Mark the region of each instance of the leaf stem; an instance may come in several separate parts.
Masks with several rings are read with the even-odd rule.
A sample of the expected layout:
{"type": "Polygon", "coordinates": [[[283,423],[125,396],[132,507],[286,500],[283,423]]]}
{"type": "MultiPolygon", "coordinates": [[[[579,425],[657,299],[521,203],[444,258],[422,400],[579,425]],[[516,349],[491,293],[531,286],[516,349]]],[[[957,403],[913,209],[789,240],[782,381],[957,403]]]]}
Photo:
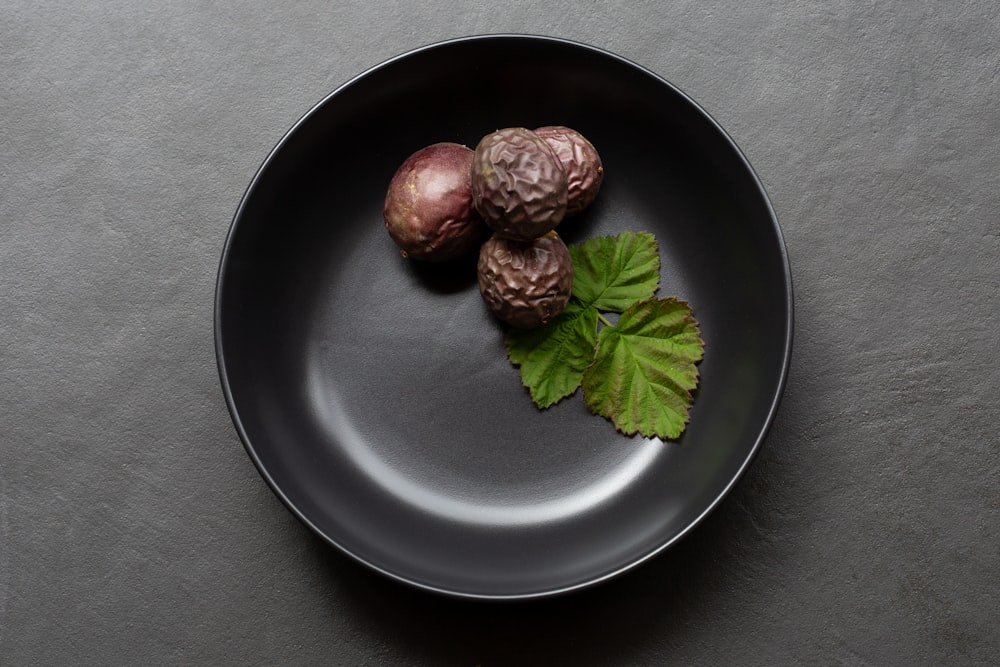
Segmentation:
{"type": "Polygon", "coordinates": [[[599,312],[597,314],[598,319],[605,325],[609,327],[614,327],[614,325],[606,318],[599,312]]]}

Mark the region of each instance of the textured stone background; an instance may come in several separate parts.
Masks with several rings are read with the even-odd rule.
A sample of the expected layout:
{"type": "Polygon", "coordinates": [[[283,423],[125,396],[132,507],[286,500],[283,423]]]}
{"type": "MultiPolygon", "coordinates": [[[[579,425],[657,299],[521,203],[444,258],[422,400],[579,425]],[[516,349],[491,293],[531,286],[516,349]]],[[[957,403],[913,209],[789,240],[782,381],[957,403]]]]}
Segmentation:
{"type": "Polygon", "coordinates": [[[1000,286],[1000,32],[993,2],[685,2],[337,3],[137,2],[67,3],[3,0],[0,4],[0,656],[1,664],[727,664],[960,665],[1000,663],[1000,457],[998,453],[1000,286]],[[393,55],[443,38],[505,31],[550,34],[595,44],[648,66],[694,97],[730,132],[760,174],[782,222],[797,288],[795,354],[781,411],[759,459],[726,501],[679,546],[628,576],[584,594],[532,604],[474,605],[419,594],[381,579],[326,548],[292,518],[260,479],[236,438],[217,382],[211,324],[215,272],[225,233],[244,189],[268,150],[304,111],[347,78],[393,55]]]}

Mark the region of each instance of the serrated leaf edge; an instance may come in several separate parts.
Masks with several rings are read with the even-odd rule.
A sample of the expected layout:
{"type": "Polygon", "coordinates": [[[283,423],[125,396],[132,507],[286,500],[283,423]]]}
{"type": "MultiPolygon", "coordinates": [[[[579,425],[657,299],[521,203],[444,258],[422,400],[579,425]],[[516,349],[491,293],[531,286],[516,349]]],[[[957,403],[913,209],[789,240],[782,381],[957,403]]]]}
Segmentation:
{"type": "MultiPolygon", "coordinates": [[[[680,427],[676,435],[653,433],[644,433],[639,428],[628,430],[622,427],[620,421],[611,416],[602,414],[596,410],[587,399],[584,391],[584,402],[591,414],[605,419],[613,425],[616,431],[626,436],[633,436],[638,434],[647,439],[656,438],[663,440],[675,440],[680,438],[686,430],[687,426],[690,422],[690,410],[693,406],[695,396],[701,385],[701,376],[699,371],[695,387],[691,390],[683,389],[685,397],[691,405],[684,412],[680,427]]],[[[691,307],[687,301],[671,296],[669,297],[656,297],[634,302],[627,310],[652,301],[672,301],[687,308],[689,312],[683,318],[683,322],[693,325],[697,333],[695,340],[701,352],[698,358],[691,362],[696,366],[703,360],[704,356],[705,343],[701,336],[700,324],[693,315],[691,307]]],[[[584,371],[584,375],[589,370],[596,360],[598,345],[595,343],[594,358],[584,371]]]]}
{"type": "MultiPolygon", "coordinates": [[[[625,308],[622,312],[635,304],[657,298],[656,293],[661,289],[661,277],[659,272],[662,268],[662,259],[660,255],[660,244],[654,233],[642,231],[640,232],[624,231],[617,234],[609,234],[598,237],[592,237],[576,243],[570,244],[569,248],[571,252],[578,251],[589,243],[596,245],[600,242],[605,241],[617,245],[624,236],[640,237],[647,237],[651,241],[658,268],[655,285],[651,297],[634,302],[625,308]]],[[[588,307],[596,307],[595,305],[607,291],[608,287],[606,286],[604,292],[597,296],[594,302],[586,302],[575,295],[579,302],[588,307]]],[[[604,312],[620,312],[612,310],[604,310],[604,312]]]]}
{"type": "MultiPolygon", "coordinates": [[[[577,384],[573,390],[546,404],[542,404],[535,398],[533,390],[527,383],[521,370],[522,363],[514,360],[511,356],[511,346],[505,334],[504,339],[505,354],[509,362],[513,366],[518,370],[518,376],[521,382],[522,387],[526,389],[530,398],[535,406],[540,410],[545,410],[575,395],[580,389],[581,383],[577,384]]],[[[583,374],[593,363],[596,353],[597,347],[595,338],[595,344],[592,351],[590,363],[585,367],[581,373],[581,382],[583,374]]],[[[588,305],[577,299],[577,303],[584,308],[584,312],[587,310],[595,310],[592,306],[588,305]]],[[[583,316],[582,311],[580,316],[583,316]]]]}

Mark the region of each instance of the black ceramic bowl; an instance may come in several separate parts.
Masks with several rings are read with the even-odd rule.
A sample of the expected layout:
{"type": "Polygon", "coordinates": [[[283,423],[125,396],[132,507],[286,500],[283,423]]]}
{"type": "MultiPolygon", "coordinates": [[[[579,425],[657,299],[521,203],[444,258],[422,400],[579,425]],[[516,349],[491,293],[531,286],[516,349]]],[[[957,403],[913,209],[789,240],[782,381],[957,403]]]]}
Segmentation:
{"type": "Polygon", "coordinates": [[[714,507],[752,461],[776,410],[789,361],[792,329],[792,295],[788,263],[776,218],[758,179],[731,139],[697,104],[657,75],[613,54],[581,44],[531,36],[483,36],[444,42],[394,58],[345,84],[312,109],[282,138],[250,184],[226,240],[217,282],[215,332],[222,385],[239,435],[264,478],[290,510],[330,544],[384,574],[429,590],[476,598],[527,598],[578,589],[624,572],[675,543],[714,507]],[[691,304],[707,345],[689,428],[678,442],[624,437],[574,396],[543,412],[536,409],[505,355],[501,327],[486,311],[475,284],[474,261],[427,266],[401,257],[382,225],[382,201],[393,172],[410,153],[433,142],[452,141],[474,146],[481,136],[499,127],[568,124],[590,138],[602,155],[606,176],[597,202],[557,230],[568,243],[627,230],[653,232],[661,246],[661,296],[677,295],[691,304]]]}

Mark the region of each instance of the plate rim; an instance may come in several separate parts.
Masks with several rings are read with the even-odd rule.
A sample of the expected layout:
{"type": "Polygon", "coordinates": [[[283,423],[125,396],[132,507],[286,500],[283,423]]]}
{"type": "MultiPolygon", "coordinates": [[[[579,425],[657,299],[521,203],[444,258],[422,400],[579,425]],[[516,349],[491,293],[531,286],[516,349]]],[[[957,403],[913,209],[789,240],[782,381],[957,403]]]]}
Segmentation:
{"type": "Polygon", "coordinates": [[[616,578],[635,569],[672,547],[697,527],[722,501],[743,476],[758,454],[773,423],[784,394],[791,362],[794,333],[794,290],[787,245],[771,200],[759,176],[733,138],[701,105],[674,84],[652,70],[630,59],[598,46],[567,38],[537,34],[500,32],[469,35],[432,42],[400,53],[376,64],[353,76],[322,97],[287,129],[262,161],[245,189],[229,225],[217,269],[213,309],[213,334],[217,369],[228,412],[242,444],[258,472],[275,495],[290,512],[316,536],[355,562],[395,581],[420,590],[460,599],[499,601],[526,600],[553,597],[589,588],[616,578]],[[530,592],[502,594],[461,591],[414,580],[380,567],[347,548],[312,522],[282,490],[261,461],[241,420],[229,380],[223,347],[222,314],[223,289],[234,238],[250,198],[272,163],[290,140],[320,109],[358,82],[398,62],[430,51],[462,44],[493,40],[537,42],[567,46],[617,61],[650,77],[676,94],[704,118],[733,151],[761,196],[777,240],[785,288],[785,341],[778,380],[766,415],[750,450],[727,484],[698,515],[672,537],[612,570],[576,583],[530,592]]]}

